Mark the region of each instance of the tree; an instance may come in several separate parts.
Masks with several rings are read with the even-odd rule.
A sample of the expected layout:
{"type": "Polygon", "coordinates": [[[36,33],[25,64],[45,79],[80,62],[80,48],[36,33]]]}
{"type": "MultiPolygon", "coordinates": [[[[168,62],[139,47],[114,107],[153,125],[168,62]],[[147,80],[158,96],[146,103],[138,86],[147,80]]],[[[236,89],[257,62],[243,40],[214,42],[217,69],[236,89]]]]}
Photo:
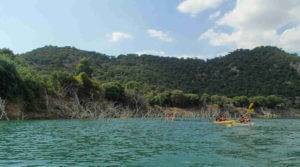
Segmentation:
{"type": "Polygon", "coordinates": [[[118,82],[108,82],[110,83],[105,83],[102,85],[104,92],[104,96],[109,100],[119,101],[123,100],[124,94],[124,87],[118,82]]]}
{"type": "Polygon", "coordinates": [[[80,61],[76,66],[76,74],[80,74],[80,73],[84,72],[89,76],[87,77],[91,77],[93,72],[92,68],[90,67],[90,63],[88,59],[86,58],[81,59],[80,61]]]}
{"type": "Polygon", "coordinates": [[[10,55],[14,55],[13,51],[7,48],[3,48],[1,49],[0,50],[0,54],[10,55]]]}
{"type": "Polygon", "coordinates": [[[248,96],[235,96],[234,98],[233,96],[234,105],[237,107],[246,107],[248,105],[249,101],[247,97],[248,96]]]}
{"type": "Polygon", "coordinates": [[[128,92],[129,91],[140,92],[138,93],[142,92],[142,85],[138,82],[134,81],[130,81],[125,84],[125,88],[128,92]]]}
{"type": "Polygon", "coordinates": [[[222,104],[222,106],[229,105],[232,103],[232,99],[229,98],[225,96],[224,96],[215,95],[211,96],[211,103],[216,104],[221,106],[222,104]]]}
{"type": "Polygon", "coordinates": [[[196,94],[195,94],[187,93],[189,94],[185,94],[185,95],[187,99],[187,104],[185,105],[190,106],[198,106],[199,104],[199,96],[196,94]]]}
{"type": "Polygon", "coordinates": [[[251,97],[249,100],[250,103],[255,103],[255,106],[260,107],[265,107],[266,105],[266,98],[263,96],[253,96],[255,97],[251,97]]]}
{"type": "Polygon", "coordinates": [[[210,101],[210,96],[206,93],[205,93],[201,95],[200,99],[199,99],[201,104],[202,104],[203,107],[207,107],[206,106],[210,101]]]}
{"type": "Polygon", "coordinates": [[[22,81],[15,67],[15,65],[9,62],[0,59],[0,96],[6,98],[11,98],[16,97],[22,95],[22,81]]]}
{"type": "Polygon", "coordinates": [[[183,107],[187,106],[188,99],[183,92],[184,91],[178,90],[175,90],[171,91],[171,97],[170,95],[172,106],[179,107],[183,107]]]}
{"type": "Polygon", "coordinates": [[[285,103],[284,99],[278,96],[272,95],[268,96],[266,98],[266,106],[269,108],[275,109],[273,108],[280,106],[284,106],[285,104],[285,103]]]}
{"type": "Polygon", "coordinates": [[[81,86],[84,88],[85,88],[86,91],[93,89],[93,84],[89,77],[85,72],[83,72],[79,73],[76,77],[75,75],[75,79],[80,85],[81,86]]]}

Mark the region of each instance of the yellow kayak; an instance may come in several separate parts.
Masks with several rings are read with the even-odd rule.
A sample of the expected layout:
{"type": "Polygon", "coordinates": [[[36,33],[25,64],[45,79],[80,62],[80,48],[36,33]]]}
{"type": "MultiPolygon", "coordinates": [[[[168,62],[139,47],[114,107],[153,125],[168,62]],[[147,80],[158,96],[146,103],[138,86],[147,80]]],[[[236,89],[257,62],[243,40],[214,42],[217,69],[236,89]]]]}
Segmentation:
{"type": "Polygon", "coordinates": [[[247,123],[243,124],[245,123],[240,123],[239,121],[233,120],[227,120],[225,121],[214,121],[215,124],[223,125],[228,127],[237,126],[242,126],[247,125],[245,126],[253,125],[253,123],[247,123]]]}
{"type": "Polygon", "coordinates": [[[227,120],[225,121],[214,121],[215,124],[223,125],[226,126],[230,126],[228,127],[233,126],[238,123],[236,120],[227,120]]]}

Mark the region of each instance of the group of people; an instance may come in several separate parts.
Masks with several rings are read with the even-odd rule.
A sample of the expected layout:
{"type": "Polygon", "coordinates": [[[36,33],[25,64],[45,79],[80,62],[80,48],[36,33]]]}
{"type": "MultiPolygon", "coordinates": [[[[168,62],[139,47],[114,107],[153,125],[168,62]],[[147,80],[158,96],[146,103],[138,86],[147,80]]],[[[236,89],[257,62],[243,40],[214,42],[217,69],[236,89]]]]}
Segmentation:
{"type": "MultiPolygon", "coordinates": [[[[239,122],[242,123],[247,123],[251,122],[251,119],[249,114],[243,114],[245,115],[240,115],[239,122]]],[[[217,116],[216,119],[217,122],[227,121],[228,120],[224,114],[221,114],[217,116]]]]}
{"type": "Polygon", "coordinates": [[[224,114],[220,114],[216,117],[216,121],[219,122],[226,121],[227,119],[225,115],[224,114]]]}
{"type": "MultiPolygon", "coordinates": [[[[254,103],[251,103],[247,109],[247,112],[245,114],[241,114],[239,120],[240,123],[244,123],[245,124],[251,122],[251,113],[255,112],[254,111],[254,103]]],[[[219,122],[226,121],[228,120],[225,115],[224,112],[222,112],[216,117],[216,121],[219,122]]],[[[222,109],[223,107],[221,106],[220,108],[222,109]]]]}

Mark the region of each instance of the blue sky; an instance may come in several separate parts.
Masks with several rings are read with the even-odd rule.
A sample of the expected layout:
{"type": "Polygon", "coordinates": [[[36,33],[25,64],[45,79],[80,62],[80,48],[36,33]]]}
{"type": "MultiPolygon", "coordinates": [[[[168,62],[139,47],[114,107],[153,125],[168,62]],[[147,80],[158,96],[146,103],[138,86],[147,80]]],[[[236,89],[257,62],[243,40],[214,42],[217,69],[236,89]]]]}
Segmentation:
{"type": "Polygon", "coordinates": [[[259,0],[217,0],[45,0],[41,1],[37,0],[0,0],[0,47],[7,47],[18,53],[26,52],[45,45],[72,46],[86,50],[91,50],[112,55],[128,53],[146,53],[166,56],[210,58],[225,54],[237,48],[251,48],[261,45],[274,45],[291,52],[299,52],[300,33],[300,3],[296,0],[267,0],[263,2],[259,0]]]}

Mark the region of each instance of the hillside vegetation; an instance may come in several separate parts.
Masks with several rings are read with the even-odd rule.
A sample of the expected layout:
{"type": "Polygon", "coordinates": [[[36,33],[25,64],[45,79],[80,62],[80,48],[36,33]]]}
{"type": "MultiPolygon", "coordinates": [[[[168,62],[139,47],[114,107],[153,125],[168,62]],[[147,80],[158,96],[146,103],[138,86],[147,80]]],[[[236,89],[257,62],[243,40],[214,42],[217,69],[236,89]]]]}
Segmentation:
{"type": "Polygon", "coordinates": [[[0,97],[6,100],[11,104],[18,104],[22,114],[28,112],[36,112],[52,114],[63,117],[86,117],[95,111],[101,111],[118,113],[125,109],[129,111],[134,115],[141,115],[148,111],[151,106],[196,107],[203,107],[209,104],[225,105],[229,103],[238,107],[244,107],[250,102],[256,102],[257,106],[275,108],[299,107],[300,83],[300,59],[298,55],[288,53],[275,47],[258,47],[252,50],[242,49],[234,51],[223,57],[218,57],[210,60],[174,58],[149,55],[138,55],[134,54],[120,55],[116,57],[98,53],[80,50],[73,47],[66,47],[47,46],[22,54],[16,55],[8,49],[1,49],[0,54],[0,97]]]}

